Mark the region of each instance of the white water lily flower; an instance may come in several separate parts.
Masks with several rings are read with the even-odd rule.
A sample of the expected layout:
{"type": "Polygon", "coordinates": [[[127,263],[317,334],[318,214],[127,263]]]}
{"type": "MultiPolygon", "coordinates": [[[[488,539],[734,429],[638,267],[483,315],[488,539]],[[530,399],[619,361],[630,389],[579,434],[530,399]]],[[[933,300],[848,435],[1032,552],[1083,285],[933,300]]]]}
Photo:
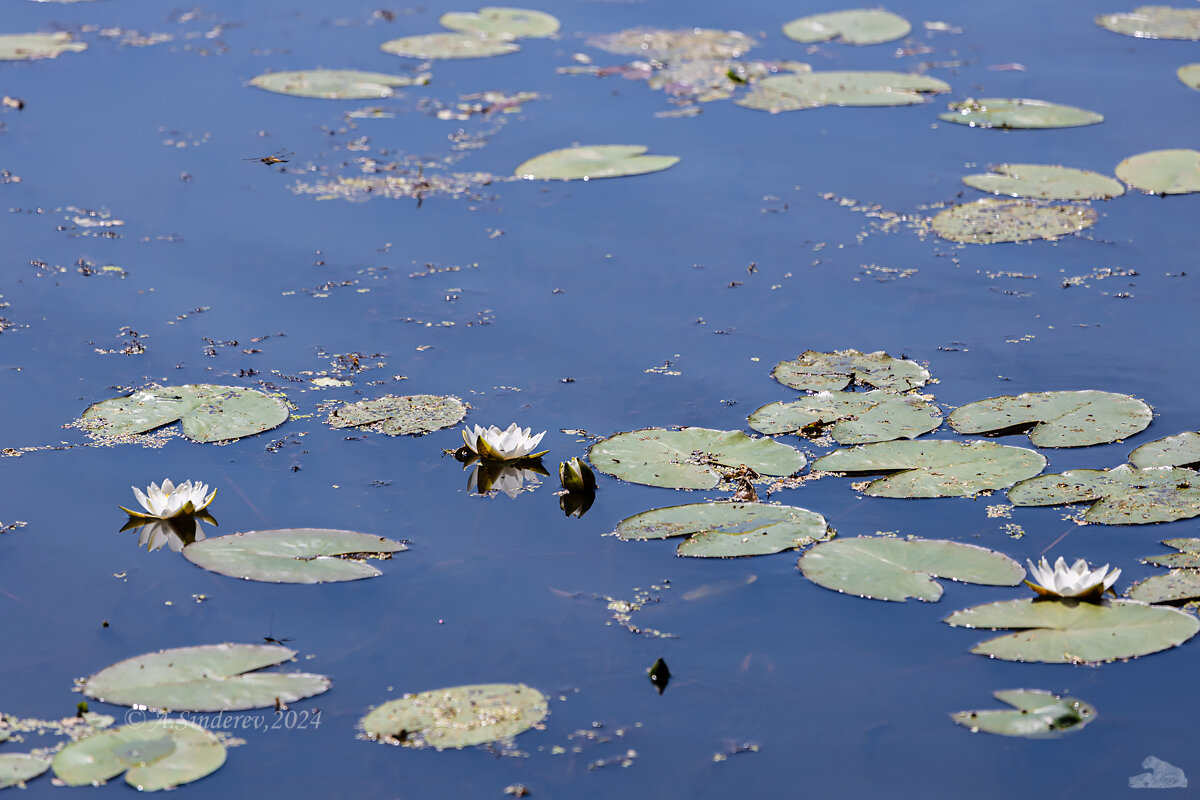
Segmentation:
{"type": "Polygon", "coordinates": [[[545,431],[531,437],[531,428],[520,429],[514,422],[506,429],[502,431],[494,425],[486,429],[476,425],[473,429],[464,429],[462,433],[466,448],[483,459],[497,461],[511,461],[537,458],[549,451],[533,452],[545,434],[545,431]]]}
{"type": "Polygon", "coordinates": [[[135,495],[145,512],[135,511],[124,507],[120,508],[132,517],[154,519],[169,519],[177,517],[194,515],[205,509],[215,499],[216,489],[208,494],[208,485],[198,482],[186,481],[176,487],[170,479],[164,479],[161,486],[152,482],[146,492],[142,492],[136,487],[131,487],[135,495]]]}
{"type": "Polygon", "coordinates": [[[1070,598],[1098,599],[1114,585],[1122,571],[1118,568],[1109,573],[1107,564],[1092,571],[1085,559],[1078,559],[1072,566],[1068,567],[1064,559],[1059,557],[1052,568],[1044,556],[1037,565],[1027,559],[1030,574],[1037,583],[1025,581],[1036,593],[1044,596],[1070,598]]]}

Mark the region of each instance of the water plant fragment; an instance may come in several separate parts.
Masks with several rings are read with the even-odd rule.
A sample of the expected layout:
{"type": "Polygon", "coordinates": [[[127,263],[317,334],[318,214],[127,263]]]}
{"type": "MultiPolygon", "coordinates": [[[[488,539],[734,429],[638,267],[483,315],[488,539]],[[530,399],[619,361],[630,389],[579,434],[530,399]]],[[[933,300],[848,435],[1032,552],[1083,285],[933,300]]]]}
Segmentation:
{"type": "Polygon", "coordinates": [[[489,57],[517,52],[521,48],[508,38],[483,36],[474,33],[452,32],[403,37],[387,41],[379,46],[382,51],[394,55],[425,59],[456,59],[489,57]]]}
{"type": "Polygon", "coordinates": [[[950,414],[946,421],[957,431],[965,434],[988,433],[995,435],[1027,431],[1031,442],[1038,447],[1077,447],[1118,441],[1143,430],[1151,423],[1153,412],[1144,401],[1127,395],[1093,390],[1024,393],[1016,396],[1003,396],[974,402],[961,406],[950,414]]]}
{"type": "Polygon", "coordinates": [[[513,39],[518,38],[542,38],[552,36],[559,30],[560,24],[557,18],[544,12],[526,9],[501,7],[485,7],[476,12],[451,12],[443,14],[438,21],[448,29],[467,33],[513,39]]]}
{"type": "Polygon", "coordinates": [[[56,57],[63,52],[80,52],[87,49],[87,43],[74,41],[72,35],[66,31],[47,34],[38,33],[22,34],[0,34],[0,61],[11,60],[30,60],[56,57]]]}
{"type": "Polygon", "coordinates": [[[882,351],[864,353],[853,349],[825,353],[809,350],[799,355],[796,359],[779,362],[772,371],[772,378],[798,391],[835,391],[851,386],[869,386],[879,389],[903,392],[922,386],[931,379],[930,372],[912,360],[894,358],[882,351]]]}
{"type": "Polygon", "coordinates": [[[1200,9],[1163,6],[1141,6],[1130,12],[1126,12],[1100,15],[1095,18],[1097,24],[1113,32],[1139,38],[1158,39],[1200,40],[1200,9]]]}
{"type": "Polygon", "coordinates": [[[380,73],[349,70],[312,69],[306,70],[272,72],[256,76],[249,83],[255,87],[276,93],[309,98],[336,99],[379,99],[393,96],[394,88],[426,83],[430,80],[428,75],[412,76],[399,76],[380,73]]]}
{"type": "Polygon", "coordinates": [[[828,426],[828,433],[840,444],[846,445],[914,438],[937,428],[942,422],[941,410],[919,395],[901,395],[881,390],[863,393],[847,392],[822,392],[794,401],[773,403],[760,407],[749,416],[748,423],[753,430],[770,435],[816,432],[828,426]]]}
{"type": "Polygon", "coordinates": [[[644,155],[648,148],[640,145],[593,145],[560,149],[545,153],[525,161],[515,169],[514,175],[527,180],[586,180],[646,174],[664,170],[679,162],[679,156],[644,155]]]}
{"type": "Polygon", "coordinates": [[[1045,456],[1030,450],[983,441],[922,440],[875,443],[838,450],[813,462],[813,469],[849,473],[890,473],[871,482],[861,491],[870,496],[908,498],[971,496],[987,490],[1005,488],[1038,474],[1046,464],[1045,456]]]}
{"type": "Polygon", "coordinates": [[[360,427],[393,436],[406,435],[420,435],[456,425],[466,416],[467,405],[454,396],[424,395],[400,396],[386,395],[379,398],[345,404],[333,410],[326,419],[327,424],[335,428],[360,427]]]}
{"type": "Polygon", "coordinates": [[[1081,205],[1049,205],[1022,199],[985,198],[977,201],[949,207],[935,215],[930,223],[933,229],[941,238],[960,243],[983,244],[1027,241],[1041,239],[1051,240],[1083,230],[1095,224],[1097,213],[1092,208],[1081,205]]]}
{"type": "Polygon", "coordinates": [[[1103,121],[1103,115],[1080,108],[1035,99],[1017,98],[979,98],[949,104],[949,111],[939,115],[940,120],[981,128],[1036,129],[1073,127],[1097,124],[1103,121]]]}
{"type": "Polygon", "coordinates": [[[1171,521],[1200,516],[1200,473],[1184,468],[1160,467],[1138,468],[1126,464],[1107,470],[1078,469],[1056,474],[1041,475],[1019,483],[1008,492],[1008,500],[1016,506],[1048,506],[1089,502],[1093,503],[1082,516],[1083,521],[1104,524],[1144,524],[1171,521]]]}
{"type": "Polygon", "coordinates": [[[760,475],[790,476],[806,466],[806,458],[797,450],[769,439],[753,438],[739,431],[725,431],[702,428],[684,428],[677,430],[649,428],[642,430],[615,434],[594,444],[589,451],[589,461],[595,469],[631,482],[668,488],[691,489],[713,489],[720,483],[726,473],[744,465],[760,475]]]}
{"type": "Polygon", "coordinates": [[[124,773],[126,782],[140,791],[159,791],[195,781],[215,771],[224,763],[226,756],[225,748],[214,734],[191,722],[181,719],[153,718],[147,722],[132,724],[96,733],[67,745],[54,757],[52,765],[57,778],[71,786],[82,786],[102,783],[124,773]]]}
{"type": "Polygon", "coordinates": [[[1002,164],[992,168],[990,173],[964,176],[963,182],[972,188],[998,195],[1045,200],[1070,200],[1107,199],[1123,195],[1126,190],[1121,182],[1096,172],[1054,165],[1024,164],[1002,164]]]}
{"type": "Polygon", "coordinates": [[[925,102],[925,95],[951,91],[950,84],[925,75],[882,71],[814,71],[771,75],[755,82],[750,93],[736,101],[741,106],[773,113],[829,106],[901,106],[925,102]]]}
{"type": "Polygon", "coordinates": [[[290,660],[297,652],[277,644],[222,644],[175,648],[141,655],[114,664],[85,679],[80,690],[87,697],[114,704],[174,711],[230,711],[273,706],[321,694],[330,688],[331,682],[327,676],[305,673],[261,672],[256,671],[290,660]]]}
{"type": "Polygon", "coordinates": [[[1117,176],[1134,188],[1147,193],[1161,195],[1184,194],[1200,191],[1200,151],[1189,149],[1169,149],[1141,153],[1127,158],[1118,164],[1115,170],[1117,176]]]}
{"type": "Polygon", "coordinates": [[[365,560],[370,557],[384,557],[408,549],[403,543],[375,535],[343,530],[301,528],[243,532],[196,541],[183,548],[183,557],[201,568],[227,576],[261,582],[308,584],[340,582],[375,577],[383,573],[365,560]]]}
{"type": "Polygon", "coordinates": [[[1002,710],[961,711],[951,714],[951,719],[974,732],[1035,739],[1056,738],[1069,731],[1077,730],[1096,718],[1096,709],[1084,701],[1071,697],[1061,697],[1044,690],[1019,689],[994,692],[994,697],[1014,708],[1002,710]]]}
{"type": "Polygon", "coordinates": [[[52,760],[48,757],[40,756],[29,753],[2,753],[0,757],[0,789],[16,786],[23,786],[25,782],[33,779],[44,773],[50,766],[52,760]]]}
{"type": "Polygon", "coordinates": [[[1112,600],[1099,604],[1070,600],[1021,599],[987,604],[955,612],[943,621],[954,627],[993,629],[1014,629],[1018,631],[985,641],[972,648],[972,653],[1010,661],[1054,663],[1095,663],[1133,658],[1171,648],[1191,638],[1200,630],[1200,619],[1168,607],[1152,606],[1129,600],[1112,600]]]}
{"type": "Polygon", "coordinates": [[[547,700],[539,691],[523,684],[498,683],[451,687],[406,695],[378,706],[361,720],[360,725],[365,735],[373,740],[415,748],[458,749],[493,742],[506,741],[541,723],[548,713],[547,700]]]}
{"type": "Polygon", "coordinates": [[[85,410],[78,424],[84,430],[94,435],[113,437],[141,434],[181,420],[184,434],[196,442],[213,442],[240,438],[275,428],[288,418],[288,410],[284,401],[256,390],[234,386],[203,384],[155,387],[137,391],[132,394],[95,403],[85,410]]]}
{"type": "Polygon", "coordinates": [[[911,25],[906,19],[881,8],[838,11],[813,15],[795,19],[783,26],[783,33],[789,38],[802,43],[812,43],[834,40],[847,44],[862,45],[882,43],[902,38],[911,31],[911,25]]]}
{"type": "Polygon", "coordinates": [[[677,549],[677,555],[697,557],[738,557],[770,554],[806,546],[827,539],[833,535],[822,515],[802,508],[759,503],[720,502],[716,503],[699,503],[654,509],[629,517],[618,524],[615,532],[622,540],[642,540],[686,536],[677,549]]]}
{"type": "Polygon", "coordinates": [[[1130,453],[1129,460],[1132,465],[1140,468],[1164,466],[1195,467],[1200,465],[1200,432],[1188,431],[1176,435],[1170,436],[1141,445],[1130,453]]]}
{"type": "Polygon", "coordinates": [[[819,544],[805,552],[798,561],[798,566],[806,578],[825,588],[866,598],[904,603],[909,597],[935,603],[942,596],[943,588],[936,578],[988,585],[1014,586],[1020,583],[1026,572],[1017,562],[1003,554],[977,546],[942,540],[860,537],[837,539],[819,544]]]}

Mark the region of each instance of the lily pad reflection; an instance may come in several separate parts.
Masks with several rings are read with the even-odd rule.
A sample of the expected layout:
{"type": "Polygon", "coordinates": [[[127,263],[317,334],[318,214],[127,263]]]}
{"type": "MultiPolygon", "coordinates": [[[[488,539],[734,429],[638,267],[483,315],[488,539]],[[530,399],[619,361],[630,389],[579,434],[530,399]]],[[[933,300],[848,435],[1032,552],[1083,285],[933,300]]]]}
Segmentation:
{"type": "Polygon", "coordinates": [[[1096,718],[1095,708],[1086,702],[1070,697],[1060,697],[1047,691],[1022,689],[995,692],[994,697],[1014,708],[1010,710],[985,710],[956,712],[950,716],[955,722],[976,732],[1035,739],[1056,738],[1069,731],[1077,730],[1096,718]]]}
{"type": "Polygon", "coordinates": [[[402,698],[384,703],[369,713],[360,723],[363,732],[373,740],[415,748],[458,749],[491,742],[505,741],[541,723],[548,713],[547,700],[540,692],[523,684],[502,684],[460,686],[406,695],[402,698]]]}

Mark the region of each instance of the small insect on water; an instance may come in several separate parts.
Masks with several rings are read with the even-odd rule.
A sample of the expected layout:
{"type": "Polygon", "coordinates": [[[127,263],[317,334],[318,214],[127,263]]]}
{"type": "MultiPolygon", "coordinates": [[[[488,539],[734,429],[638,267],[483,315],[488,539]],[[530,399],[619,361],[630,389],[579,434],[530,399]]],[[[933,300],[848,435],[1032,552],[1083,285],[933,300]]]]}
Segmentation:
{"type": "Polygon", "coordinates": [[[281,163],[287,163],[291,157],[296,153],[281,149],[272,154],[267,156],[246,158],[242,160],[251,161],[257,161],[263,164],[270,166],[281,163]]]}

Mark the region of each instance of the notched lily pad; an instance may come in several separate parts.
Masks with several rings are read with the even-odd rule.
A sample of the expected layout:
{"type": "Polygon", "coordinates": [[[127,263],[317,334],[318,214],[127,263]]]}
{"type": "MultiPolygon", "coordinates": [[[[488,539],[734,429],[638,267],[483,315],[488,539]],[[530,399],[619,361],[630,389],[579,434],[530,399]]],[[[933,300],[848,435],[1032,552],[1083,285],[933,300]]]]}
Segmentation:
{"type": "Polygon", "coordinates": [[[996,698],[1014,708],[1010,710],[985,710],[957,712],[951,715],[953,720],[974,732],[980,732],[1035,739],[1056,738],[1069,731],[1078,730],[1095,718],[1096,710],[1090,704],[1072,697],[1060,697],[1047,691],[1022,689],[994,692],[996,698]]]}
{"type": "Polygon", "coordinates": [[[667,169],[680,161],[678,156],[664,156],[644,155],[648,147],[637,145],[595,145],[567,148],[551,151],[527,160],[516,168],[513,175],[526,180],[586,180],[646,174],[667,169]]]}
{"type": "Polygon", "coordinates": [[[1056,474],[1043,475],[1018,483],[1008,493],[1008,500],[1016,506],[1051,506],[1095,501],[1081,517],[1087,522],[1106,524],[1142,524],[1173,521],[1200,515],[1200,473],[1185,468],[1155,467],[1140,469],[1127,464],[1108,470],[1079,469],[1056,474]]]}
{"type": "Polygon", "coordinates": [[[196,442],[213,442],[240,438],[275,428],[288,418],[287,406],[282,400],[249,388],[206,384],[145,388],[128,396],[97,402],[85,410],[78,424],[84,430],[92,434],[113,437],[141,434],[181,420],[184,434],[196,442]]]}
{"type": "Polygon", "coordinates": [[[1028,129],[1060,128],[1091,125],[1102,122],[1104,117],[1100,114],[1072,106],[1062,105],[1040,100],[1020,98],[979,98],[949,104],[950,111],[938,115],[940,120],[981,128],[1028,129]]]}
{"type": "Polygon", "coordinates": [[[50,766],[52,759],[27,753],[5,753],[0,755],[0,789],[8,788],[14,786],[20,786],[44,773],[50,766]]]}
{"type": "Polygon", "coordinates": [[[403,543],[374,535],[350,531],[302,528],[244,532],[192,542],[183,549],[184,557],[201,568],[232,577],[265,582],[307,584],[339,582],[375,577],[383,573],[365,560],[371,556],[390,558],[390,554],[408,549],[403,543]]]}
{"type": "Polygon", "coordinates": [[[1015,586],[1025,575],[1025,569],[1006,555],[977,546],[942,540],[859,537],[838,539],[816,545],[801,556],[798,566],[806,578],[828,589],[873,599],[904,602],[910,597],[936,603],[944,590],[934,577],[984,585],[1015,586]]]}
{"type": "Polygon", "coordinates": [[[1145,563],[1161,566],[1176,568],[1200,569],[1200,539],[1192,538],[1174,538],[1162,541],[1164,545],[1175,549],[1180,552],[1164,555],[1148,556],[1142,559],[1145,563]]]}
{"type": "Polygon", "coordinates": [[[444,27],[457,31],[506,38],[542,38],[552,36],[559,30],[560,24],[557,18],[544,12],[525,9],[501,7],[485,7],[476,12],[451,12],[442,15],[439,21],[444,27]]]}
{"type": "Polygon", "coordinates": [[[869,444],[838,450],[813,462],[813,469],[849,473],[890,473],[869,483],[863,490],[865,494],[878,497],[912,498],[971,496],[987,490],[1006,488],[1041,471],[1046,463],[1045,456],[1030,450],[983,441],[921,440],[869,444]]]}
{"type": "Polygon", "coordinates": [[[195,724],[181,719],[159,719],[151,717],[148,721],[99,732],[67,745],[52,759],[55,776],[71,787],[102,783],[123,773],[128,784],[141,791],[155,791],[168,789],[200,779],[218,769],[226,759],[225,748],[214,734],[195,724]]]}
{"type": "Polygon", "coordinates": [[[1020,599],[993,603],[955,612],[943,621],[955,627],[994,629],[1019,629],[1015,632],[985,641],[973,647],[970,652],[1010,661],[1054,663],[1096,663],[1133,658],[1177,646],[1200,631],[1200,619],[1171,608],[1152,606],[1129,600],[1113,600],[1098,604],[1065,599],[1055,600],[1020,599]]]}
{"type": "Polygon", "coordinates": [[[1146,193],[1162,195],[1183,194],[1200,191],[1200,151],[1189,149],[1169,149],[1141,153],[1125,159],[1115,169],[1116,175],[1132,187],[1146,193]]]}
{"type": "Polygon", "coordinates": [[[735,102],[740,106],[773,112],[800,110],[825,106],[852,106],[859,107],[912,105],[925,102],[925,95],[951,91],[950,85],[937,79],[921,74],[878,71],[814,71],[773,75],[759,79],[753,84],[751,92],[735,102]]]}
{"type": "Polygon", "coordinates": [[[1168,574],[1153,576],[1131,586],[1128,592],[1129,599],[1151,604],[1176,602],[1200,598],[1200,573],[1193,570],[1174,570],[1168,574]]]}
{"type": "Polygon", "coordinates": [[[447,688],[406,695],[402,698],[382,704],[361,720],[360,725],[367,737],[373,740],[415,748],[458,749],[491,742],[505,741],[541,723],[548,713],[547,699],[538,691],[523,684],[482,684],[447,688]]]}
{"type": "Polygon", "coordinates": [[[914,438],[937,428],[942,422],[942,412],[924,397],[917,395],[904,395],[878,390],[865,393],[845,392],[823,392],[791,402],[777,402],[760,407],[748,417],[748,424],[753,430],[770,435],[793,433],[803,434],[821,432],[827,427],[834,440],[845,445],[914,438]]]}
{"type": "Polygon", "coordinates": [[[420,435],[457,425],[466,415],[467,406],[458,397],[433,395],[398,396],[387,395],[379,398],[343,405],[330,413],[325,422],[335,428],[366,427],[372,430],[390,435],[420,435]]]}
{"type": "Polygon", "coordinates": [[[1129,456],[1129,461],[1133,466],[1141,468],[1166,466],[1195,468],[1200,465],[1200,432],[1188,431],[1144,444],[1132,451],[1129,456]]]}
{"type": "Polygon", "coordinates": [[[689,537],[677,547],[678,556],[709,557],[732,557],[770,554],[806,546],[833,536],[822,515],[802,508],[759,503],[719,502],[715,503],[700,503],[655,509],[632,516],[619,523],[615,532],[623,540],[660,539],[681,536],[689,537]]]}
{"type": "Polygon", "coordinates": [[[837,391],[853,384],[898,392],[903,392],[920,387],[930,380],[930,372],[914,361],[894,358],[882,351],[865,353],[852,349],[825,353],[808,350],[793,360],[779,362],[772,371],[772,377],[781,383],[799,391],[837,391]]]}
{"type": "Polygon", "coordinates": [[[453,32],[403,37],[387,41],[380,45],[381,50],[390,54],[408,57],[427,59],[456,59],[489,57],[517,52],[521,47],[507,38],[483,36],[477,34],[453,32]]]}
{"type": "Polygon", "coordinates": [[[1051,240],[1086,229],[1095,224],[1098,215],[1094,209],[1081,205],[1049,205],[1029,200],[986,198],[969,203],[953,206],[938,213],[931,221],[932,228],[941,238],[960,243],[985,244],[1043,239],[1051,240]]]}
{"type": "Polygon", "coordinates": [[[1070,200],[1107,199],[1123,195],[1125,191],[1124,185],[1119,181],[1096,172],[1054,165],[1022,164],[1002,164],[994,167],[992,173],[965,176],[962,181],[973,188],[998,195],[1045,200],[1070,200]]]}
{"type": "Polygon", "coordinates": [[[63,52],[80,52],[87,49],[87,43],[74,41],[72,35],[66,31],[47,34],[36,33],[28,34],[0,34],[0,61],[11,60],[30,60],[56,57],[63,52]]]}
{"type": "Polygon", "coordinates": [[[595,469],[631,482],[669,488],[692,489],[713,489],[720,483],[725,472],[744,464],[759,475],[790,476],[805,467],[806,459],[798,450],[769,439],[755,439],[739,431],[724,431],[701,428],[684,428],[677,430],[650,428],[637,431],[620,433],[597,442],[589,450],[589,461],[595,469]]]}
{"type": "Polygon", "coordinates": [[[963,405],[951,413],[947,420],[956,431],[966,434],[986,433],[1000,435],[1027,431],[1034,446],[1053,448],[1086,446],[1117,441],[1144,430],[1152,420],[1153,412],[1145,402],[1128,395],[1091,390],[1038,392],[992,398],[963,405]]]}
{"type": "Polygon", "coordinates": [[[84,680],[81,689],[85,696],[117,705],[140,706],[156,710],[185,711],[229,711],[273,706],[279,703],[289,703],[327,691],[332,683],[327,676],[305,673],[255,672],[291,659],[296,652],[283,646],[227,643],[163,650],[138,656],[113,664],[84,680]]]}
{"type": "Polygon", "coordinates": [[[1160,39],[1200,40],[1200,9],[1163,6],[1141,6],[1130,12],[1099,15],[1095,20],[1098,25],[1114,32],[1139,38],[1160,39]]]}
{"type": "Polygon", "coordinates": [[[378,99],[394,96],[393,88],[428,83],[429,75],[409,76],[398,76],[380,73],[345,70],[314,69],[310,70],[284,71],[267,73],[251,79],[250,84],[258,88],[277,93],[301,97],[331,99],[378,99]]]}
{"type": "Polygon", "coordinates": [[[822,42],[835,39],[846,44],[862,45],[882,43],[904,38],[911,30],[911,24],[904,18],[880,8],[869,9],[858,9],[817,14],[796,19],[784,25],[783,32],[788,38],[804,43],[822,42]]]}

